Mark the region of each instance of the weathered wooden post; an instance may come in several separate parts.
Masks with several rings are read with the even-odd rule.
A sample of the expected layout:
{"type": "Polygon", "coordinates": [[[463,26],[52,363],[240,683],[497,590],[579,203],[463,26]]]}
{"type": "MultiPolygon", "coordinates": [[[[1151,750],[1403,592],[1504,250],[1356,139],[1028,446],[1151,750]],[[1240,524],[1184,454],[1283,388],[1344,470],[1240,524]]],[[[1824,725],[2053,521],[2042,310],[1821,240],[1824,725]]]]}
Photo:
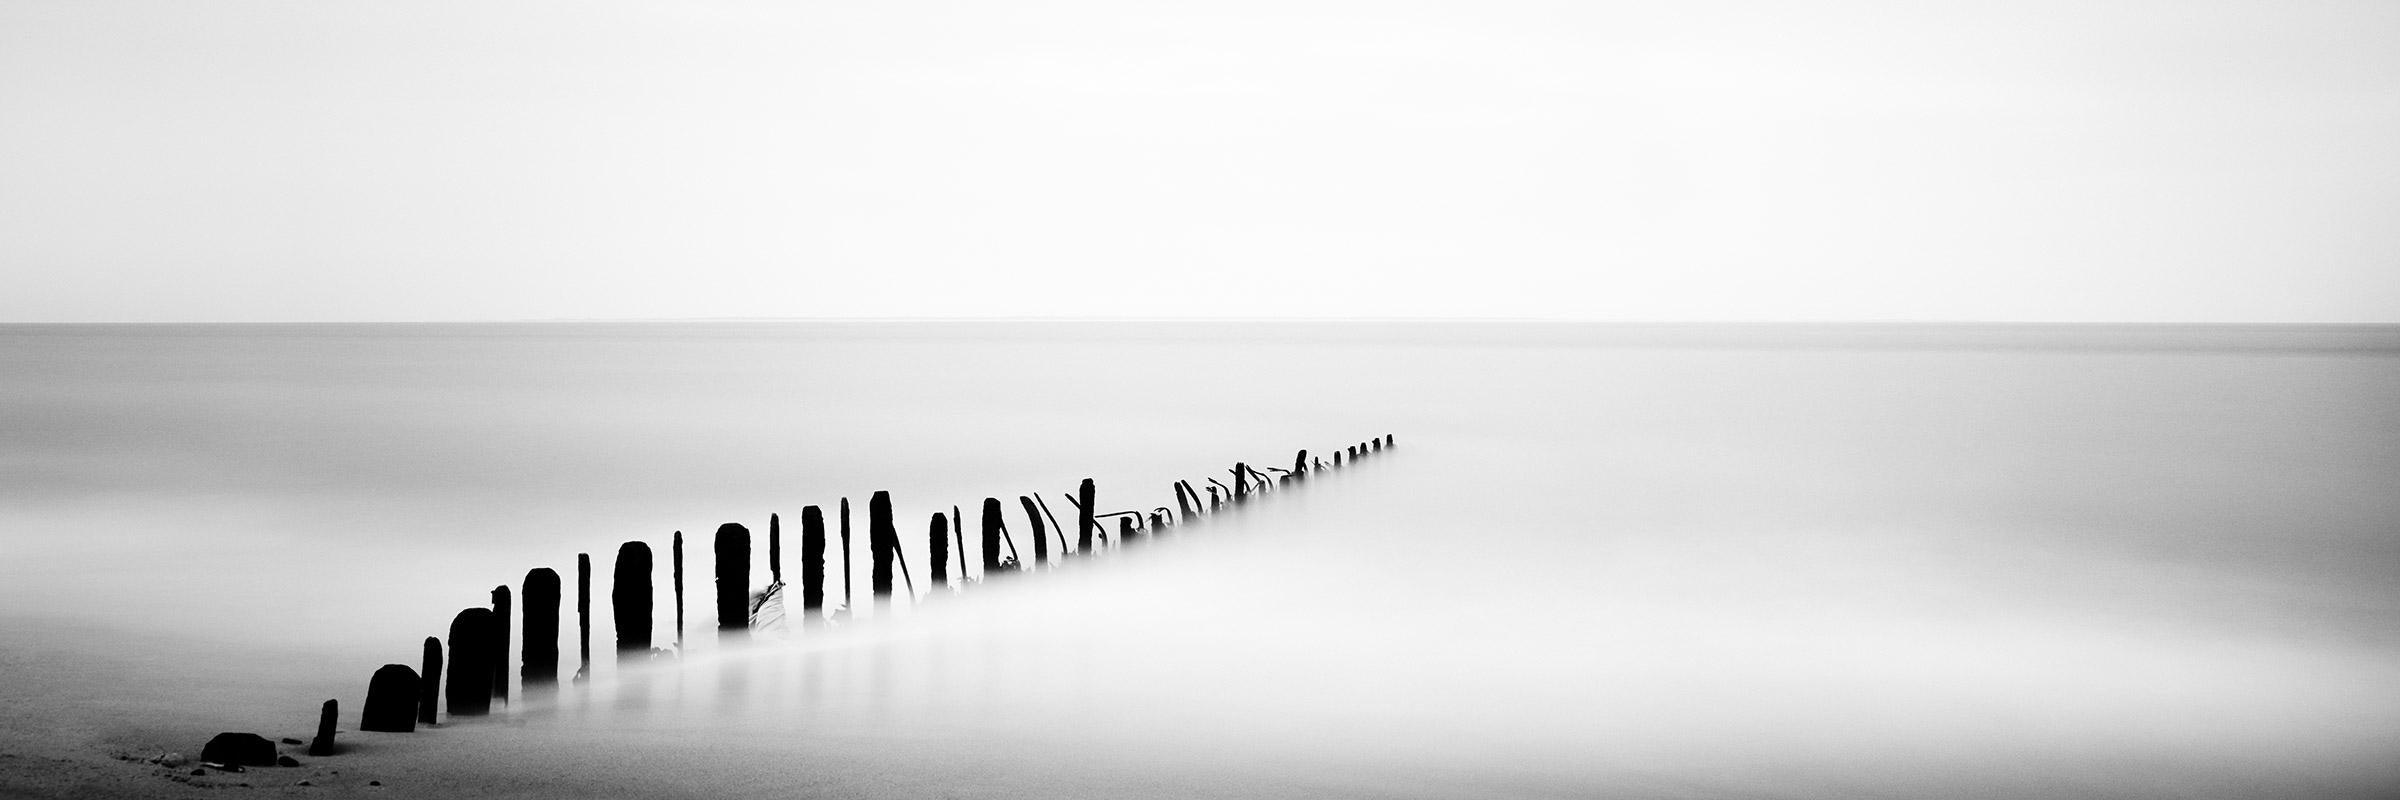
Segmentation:
{"type": "Polygon", "coordinates": [[[892,562],[898,543],[896,529],[893,525],[889,491],[877,491],[871,497],[869,505],[870,543],[872,561],[871,590],[879,610],[888,602],[893,590],[892,562]]]}
{"type": "Polygon", "coordinates": [[[1370,441],[1373,450],[1379,452],[1383,449],[1384,444],[1381,438],[1370,439],[1370,441]]]}
{"type": "Polygon", "coordinates": [[[1384,437],[1384,442],[1385,446],[1390,447],[1396,446],[1396,439],[1393,434],[1387,433],[1384,437]]]}
{"type": "Polygon", "coordinates": [[[1036,564],[1049,564],[1048,538],[1045,527],[1034,499],[1029,496],[1020,496],[1020,501],[1030,522],[1034,553],[1033,558],[1036,564]]]}
{"type": "Polygon", "coordinates": [[[1344,466],[1344,452],[1336,451],[1334,457],[1333,466],[1338,469],[1344,466]]]}
{"type": "Polygon", "coordinates": [[[779,514],[770,513],[770,531],[768,557],[771,579],[770,585],[779,585],[783,583],[781,569],[781,559],[779,514]]]}
{"type": "Polygon", "coordinates": [[[579,621],[579,669],[573,679],[578,682],[588,680],[591,674],[591,562],[588,553],[578,553],[578,588],[577,605],[579,621]]]}
{"type": "Polygon", "coordinates": [[[445,693],[451,717],[488,715],[492,698],[490,658],[492,611],[487,608],[476,607],[462,610],[455,616],[450,628],[448,645],[450,678],[445,693]]]}
{"type": "Polygon", "coordinates": [[[675,645],[679,656],[685,652],[685,604],[684,541],[680,530],[673,532],[672,541],[672,576],[675,618],[675,645]]]}
{"type": "Polygon", "coordinates": [[[444,652],[440,638],[429,636],[423,642],[422,675],[417,686],[416,713],[418,722],[430,726],[437,722],[441,682],[444,669],[444,652]]]}
{"type": "Polygon", "coordinates": [[[949,534],[948,516],[935,512],[929,522],[929,595],[948,586],[949,534]]]}
{"type": "Polygon", "coordinates": [[[1297,453],[1292,470],[1290,474],[1293,480],[1298,481],[1305,480],[1309,465],[1309,455],[1307,449],[1301,449],[1297,453]]]}
{"type": "Polygon", "coordinates": [[[825,568],[824,550],[826,543],[822,513],[819,507],[811,505],[802,508],[802,577],[803,625],[814,622],[820,618],[823,604],[825,568]]]}
{"type": "Polygon", "coordinates": [[[527,693],[554,688],[557,681],[559,653],[558,640],[560,616],[561,578],[554,570],[544,567],[530,570],[524,578],[522,625],[524,639],[521,655],[521,678],[527,693]]]}
{"type": "Polygon", "coordinates": [[[958,506],[954,505],[951,510],[949,524],[954,541],[958,566],[957,583],[962,589],[969,579],[968,557],[964,537],[964,520],[958,506]]]}
{"type": "Polygon", "coordinates": [[[1222,496],[1215,481],[1211,479],[1212,484],[1208,489],[1208,510],[1213,513],[1221,509],[1222,503],[1222,496]]]}
{"type": "Polygon", "coordinates": [[[310,745],[308,752],[310,756],[321,757],[334,755],[336,747],[334,742],[338,715],[338,699],[327,699],[321,707],[320,721],[317,732],[310,745]]]}
{"type": "Polygon", "coordinates": [[[491,653],[492,687],[495,698],[504,706],[509,700],[509,687],[510,621],[512,617],[512,598],[510,587],[502,585],[494,588],[491,594],[496,623],[493,628],[494,646],[491,653]]]}
{"type": "Polygon", "coordinates": [[[1078,521],[1077,546],[1079,553],[1088,555],[1093,552],[1095,531],[1098,527],[1095,518],[1096,487],[1093,479],[1087,478],[1080,482],[1077,493],[1078,521]]]}
{"type": "Polygon", "coordinates": [[[989,580],[998,574],[1002,566],[1001,543],[1002,507],[996,497],[986,497],[981,508],[981,546],[982,580],[989,580]]]}
{"type": "Polygon", "coordinates": [[[745,638],[749,628],[748,605],[748,580],[751,567],[749,530],[737,523],[723,523],[717,530],[715,536],[717,609],[720,640],[745,638]]]}
{"type": "Polygon", "coordinates": [[[1137,515],[1120,517],[1118,529],[1118,546],[1122,547],[1133,542],[1137,534],[1136,521],[1137,515]]]}
{"type": "Polygon", "coordinates": [[[652,646],[653,564],[652,552],[645,542],[633,541],[622,543],[617,555],[611,592],[612,608],[615,617],[617,658],[618,662],[648,660],[652,646]]]}
{"type": "Polygon", "coordinates": [[[413,732],[419,717],[420,680],[417,672],[404,664],[385,664],[372,675],[358,730],[378,732],[413,732]]]}
{"type": "Polygon", "coordinates": [[[846,615],[855,613],[856,601],[851,563],[851,518],[848,500],[844,497],[840,499],[839,510],[839,535],[842,552],[844,601],[842,613],[846,615]]]}
{"type": "Polygon", "coordinates": [[[1249,499],[1249,485],[1245,475],[1248,470],[1246,463],[1238,462],[1232,470],[1233,481],[1232,485],[1233,499],[1236,504],[1246,503],[1249,499]]]}
{"type": "Polygon", "coordinates": [[[1186,488],[1184,482],[1178,481],[1171,487],[1174,491],[1179,513],[1184,520],[1188,522],[1195,515],[1195,510],[1191,501],[1187,499],[1186,488]]]}

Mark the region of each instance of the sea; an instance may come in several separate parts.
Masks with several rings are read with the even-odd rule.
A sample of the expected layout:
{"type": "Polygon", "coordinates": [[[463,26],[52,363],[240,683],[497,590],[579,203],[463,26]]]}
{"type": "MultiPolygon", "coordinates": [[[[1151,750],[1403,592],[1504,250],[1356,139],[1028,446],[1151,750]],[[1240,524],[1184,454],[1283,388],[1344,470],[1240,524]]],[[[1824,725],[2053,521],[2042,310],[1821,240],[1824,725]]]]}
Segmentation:
{"type": "Polygon", "coordinates": [[[713,322],[0,326],[0,670],[38,697],[34,723],[102,735],[235,729],[258,717],[309,718],[327,697],[354,713],[375,668],[419,662],[423,640],[537,567],[565,576],[560,674],[588,680],[522,685],[488,718],[443,722],[561,746],[553,770],[596,758],[685,765],[673,784],[707,796],[1668,797],[2371,797],[2400,795],[2400,328],[2384,326],[1605,324],[1466,322],[713,322]],[[750,591],[774,581],[765,538],[780,529],[783,621],[735,638],[718,633],[714,533],[727,522],[751,532],[750,591]],[[1104,512],[1161,513],[1178,523],[1037,565],[1018,497],[1040,497],[1070,528],[1082,479],[1104,512]],[[619,655],[610,599],[613,559],[627,541],[653,548],[654,654],[619,655]],[[850,585],[831,546],[825,614],[799,608],[800,513],[816,505],[831,523],[851,504],[850,585]],[[868,498],[889,491],[907,572],[891,598],[868,592],[868,498]],[[1274,476],[1320,459],[1329,466],[1187,519],[1171,486],[1231,483],[1237,462],[1274,476]],[[983,499],[1001,499],[1019,569],[985,574],[978,532],[983,499]],[[930,521],[956,507],[969,527],[933,581],[930,521]],[[589,668],[578,651],[577,556],[593,561],[589,668]],[[680,630],[667,554],[680,533],[687,562],[680,630]],[[1389,434],[1392,444],[1330,469],[1335,454],[1389,434]]]}

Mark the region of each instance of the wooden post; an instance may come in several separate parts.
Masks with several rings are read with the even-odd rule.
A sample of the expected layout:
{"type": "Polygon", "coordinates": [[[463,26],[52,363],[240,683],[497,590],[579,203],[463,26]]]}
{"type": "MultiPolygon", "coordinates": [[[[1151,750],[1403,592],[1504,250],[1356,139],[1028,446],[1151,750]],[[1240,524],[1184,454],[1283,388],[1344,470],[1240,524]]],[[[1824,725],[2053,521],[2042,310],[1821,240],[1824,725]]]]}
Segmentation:
{"type": "Polygon", "coordinates": [[[1001,555],[1001,541],[1002,512],[999,500],[994,497],[986,497],[981,508],[981,578],[988,581],[998,574],[1003,563],[1001,555]]]}
{"type": "Polygon", "coordinates": [[[385,664],[372,675],[358,730],[381,732],[413,732],[419,716],[420,679],[417,672],[404,664],[385,664]]]}
{"type": "Polygon", "coordinates": [[[957,585],[963,588],[969,579],[968,558],[965,545],[963,515],[955,504],[951,511],[949,523],[954,540],[958,565],[957,585]]]}
{"type": "Polygon", "coordinates": [[[771,585],[782,584],[779,514],[770,513],[770,532],[768,553],[771,581],[771,585]]]}
{"type": "Polygon", "coordinates": [[[1308,471],[1309,459],[1308,450],[1302,449],[1297,453],[1291,473],[1291,479],[1296,481],[1305,480],[1308,471]]]}
{"type": "Polygon", "coordinates": [[[750,535],[745,526],[731,522],[720,525],[715,535],[717,613],[719,620],[719,640],[746,638],[749,629],[748,580],[751,571],[750,535]]]}
{"type": "Polygon", "coordinates": [[[591,674],[591,562],[588,553],[578,553],[578,586],[577,605],[579,621],[579,668],[574,678],[577,682],[588,680],[591,674]]]}
{"type": "Polygon", "coordinates": [[[929,522],[929,595],[945,588],[949,585],[948,567],[950,534],[948,516],[935,512],[929,522]]]}
{"type": "Polygon", "coordinates": [[[1077,548],[1080,553],[1090,554],[1094,547],[1094,534],[1098,527],[1095,518],[1096,487],[1093,479],[1087,478],[1080,482],[1077,493],[1078,519],[1077,548]]]}
{"type": "Polygon", "coordinates": [[[1034,555],[1033,559],[1036,566],[1050,563],[1046,530],[1034,499],[1029,496],[1020,496],[1020,501],[1031,525],[1034,555]]]}
{"type": "Polygon", "coordinates": [[[512,618],[512,596],[510,587],[503,585],[494,588],[491,593],[495,617],[494,634],[494,647],[491,653],[492,687],[495,699],[504,705],[509,701],[510,622],[512,618]]]}
{"type": "Polygon", "coordinates": [[[491,674],[489,648],[493,615],[489,608],[476,607],[463,610],[455,616],[449,630],[450,678],[445,695],[451,717],[488,715],[492,697],[490,685],[491,674]]]}
{"type": "Polygon", "coordinates": [[[1179,481],[1172,485],[1180,516],[1184,521],[1189,522],[1196,512],[1191,501],[1187,499],[1185,483],[1179,481]]]}
{"type": "Polygon", "coordinates": [[[1236,504],[1246,503],[1249,499],[1249,483],[1246,477],[1247,464],[1238,462],[1231,471],[1233,479],[1232,486],[1233,499],[1236,504]]]}
{"type": "Polygon", "coordinates": [[[557,681],[559,653],[558,641],[561,582],[559,574],[547,567],[530,570],[524,578],[522,619],[523,641],[521,656],[521,678],[528,695],[539,689],[554,688],[557,681]]]}
{"type": "Polygon", "coordinates": [[[441,641],[438,637],[427,636],[423,644],[422,669],[416,697],[416,714],[418,722],[430,726],[437,722],[441,683],[444,667],[444,653],[441,641]]]}
{"type": "Polygon", "coordinates": [[[1059,541],[1057,552],[1059,560],[1063,560],[1067,552],[1067,547],[1065,529],[1047,506],[1046,501],[1037,493],[1034,497],[1035,502],[1049,523],[1050,530],[1055,531],[1059,541]]]}
{"type": "Polygon", "coordinates": [[[898,545],[898,538],[892,519],[891,501],[888,491],[877,491],[871,496],[869,506],[870,545],[872,561],[871,592],[879,610],[888,603],[893,590],[893,557],[898,545]]]}
{"type": "Polygon", "coordinates": [[[1208,510],[1213,513],[1219,510],[1222,504],[1222,497],[1218,487],[1213,479],[1210,480],[1212,484],[1208,489],[1208,510]]]}
{"type": "Polygon", "coordinates": [[[675,624],[675,645],[679,657],[685,650],[685,598],[684,541],[680,530],[673,532],[671,548],[672,572],[671,576],[674,600],[675,624]]]}
{"type": "Polygon", "coordinates": [[[855,613],[856,601],[851,563],[851,529],[849,504],[846,497],[840,499],[839,510],[839,534],[842,553],[844,602],[842,613],[846,615],[855,613]]]}
{"type": "Polygon", "coordinates": [[[316,735],[310,745],[308,752],[310,756],[321,757],[334,755],[335,751],[334,741],[338,715],[338,701],[334,699],[327,699],[322,706],[319,725],[316,735]]]}
{"type": "Polygon", "coordinates": [[[826,543],[823,517],[820,507],[809,505],[802,508],[802,554],[802,592],[803,624],[815,622],[821,617],[824,596],[825,562],[824,552],[826,543]]]}
{"type": "Polygon", "coordinates": [[[1119,522],[1117,543],[1120,548],[1131,543],[1135,538],[1137,533],[1135,520],[1139,514],[1120,518],[1119,522]]]}
{"type": "Polygon", "coordinates": [[[618,662],[648,660],[652,644],[653,568],[652,552],[645,542],[631,541],[622,544],[617,554],[611,596],[617,634],[616,646],[618,662]]]}

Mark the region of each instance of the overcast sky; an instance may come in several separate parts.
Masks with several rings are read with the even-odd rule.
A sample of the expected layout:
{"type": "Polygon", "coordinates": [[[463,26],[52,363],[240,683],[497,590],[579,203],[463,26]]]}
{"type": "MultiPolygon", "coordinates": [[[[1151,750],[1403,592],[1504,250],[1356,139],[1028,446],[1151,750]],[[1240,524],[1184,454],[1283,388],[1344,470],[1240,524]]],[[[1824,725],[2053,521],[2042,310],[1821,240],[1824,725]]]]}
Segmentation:
{"type": "Polygon", "coordinates": [[[1429,2],[1406,0],[855,2],[469,2],[0,0],[0,321],[337,320],[897,316],[1359,316],[1721,320],[2400,321],[2400,3],[2388,2],[1429,2]]]}

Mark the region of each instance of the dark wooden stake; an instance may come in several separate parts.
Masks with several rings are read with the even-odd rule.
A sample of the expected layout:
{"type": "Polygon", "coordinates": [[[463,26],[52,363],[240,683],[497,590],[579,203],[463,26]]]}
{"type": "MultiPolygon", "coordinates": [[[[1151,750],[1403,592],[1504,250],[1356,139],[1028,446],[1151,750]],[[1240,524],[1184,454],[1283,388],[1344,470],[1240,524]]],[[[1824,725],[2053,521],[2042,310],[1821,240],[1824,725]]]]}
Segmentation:
{"type": "Polygon", "coordinates": [[[448,645],[450,679],[446,688],[445,697],[451,717],[478,716],[489,713],[492,696],[490,658],[492,612],[489,608],[476,607],[462,610],[455,616],[450,628],[448,645]]]}
{"type": "Polygon", "coordinates": [[[521,678],[528,695],[540,688],[554,687],[557,681],[559,653],[558,642],[561,594],[561,578],[555,571],[547,567],[530,570],[524,579],[522,618],[523,640],[521,656],[521,678]]]}
{"type": "Polygon", "coordinates": [[[990,580],[1000,571],[1002,563],[1001,551],[1001,507],[997,498],[986,497],[981,508],[981,576],[983,580],[990,580]]]}
{"type": "Polygon", "coordinates": [[[1077,547],[1079,552],[1089,554],[1094,548],[1094,534],[1098,527],[1094,518],[1096,488],[1093,479],[1087,478],[1080,482],[1077,492],[1076,501],[1078,521],[1077,532],[1077,547]]]}
{"type": "Polygon", "coordinates": [[[716,560],[716,593],[720,640],[745,638],[749,629],[748,581],[751,570],[749,530],[737,523],[724,523],[716,530],[714,543],[716,560]]]}
{"type": "Polygon", "coordinates": [[[679,530],[673,533],[671,546],[672,572],[671,576],[674,600],[675,624],[675,644],[678,655],[685,651],[685,591],[684,546],[683,536],[679,530]]]}
{"type": "Polygon", "coordinates": [[[404,664],[386,664],[372,675],[358,730],[380,732],[413,732],[419,717],[420,680],[417,672],[404,664]]]}
{"type": "Polygon", "coordinates": [[[652,645],[653,569],[652,551],[645,542],[631,541],[622,544],[617,554],[611,593],[612,607],[615,616],[617,658],[620,663],[649,659],[652,645]]]}
{"type": "Polygon", "coordinates": [[[820,507],[809,505],[802,508],[802,600],[804,624],[814,622],[821,617],[824,595],[825,563],[824,551],[826,543],[823,517],[820,507]]]}
{"type": "Polygon", "coordinates": [[[1035,498],[1028,496],[1020,496],[1020,501],[1030,522],[1035,564],[1050,564],[1047,534],[1035,498]]]}
{"type": "Polygon", "coordinates": [[[898,538],[892,519],[891,501],[888,491],[877,491],[871,496],[869,506],[870,545],[872,562],[871,589],[874,600],[879,609],[888,603],[893,590],[893,566],[894,552],[898,547],[898,538]]]}
{"type": "Polygon", "coordinates": [[[937,513],[932,515],[929,524],[929,592],[938,592],[948,586],[949,580],[948,568],[950,535],[948,516],[937,513]]]}
{"type": "Polygon", "coordinates": [[[577,606],[579,621],[579,668],[574,679],[579,682],[590,679],[591,671],[591,582],[592,569],[589,554],[578,553],[578,585],[577,606]]]}
{"type": "Polygon", "coordinates": [[[441,641],[438,637],[429,636],[424,639],[420,681],[417,686],[416,705],[417,722],[430,726],[437,722],[441,682],[444,669],[444,653],[441,641]]]}
{"type": "Polygon", "coordinates": [[[851,563],[851,529],[849,504],[846,497],[840,499],[839,512],[839,533],[843,567],[843,587],[844,593],[843,614],[849,614],[854,612],[856,601],[851,563]]]}
{"type": "Polygon", "coordinates": [[[782,584],[779,514],[770,513],[770,532],[768,553],[771,581],[771,585],[782,584]]]}
{"type": "Polygon", "coordinates": [[[334,755],[335,751],[334,741],[338,715],[338,701],[334,699],[327,699],[322,706],[319,726],[316,735],[310,745],[308,752],[310,756],[321,757],[334,755]]]}
{"type": "Polygon", "coordinates": [[[495,642],[491,655],[492,687],[495,699],[504,705],[509,701],[510,659],[510,622],[512,618],[512,593],[509,587],[502,585],[494,588],[491,593],[495,619],[493,631],[495,642]]]}

